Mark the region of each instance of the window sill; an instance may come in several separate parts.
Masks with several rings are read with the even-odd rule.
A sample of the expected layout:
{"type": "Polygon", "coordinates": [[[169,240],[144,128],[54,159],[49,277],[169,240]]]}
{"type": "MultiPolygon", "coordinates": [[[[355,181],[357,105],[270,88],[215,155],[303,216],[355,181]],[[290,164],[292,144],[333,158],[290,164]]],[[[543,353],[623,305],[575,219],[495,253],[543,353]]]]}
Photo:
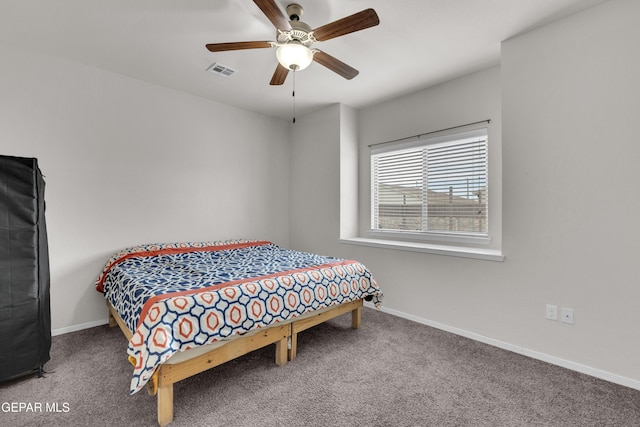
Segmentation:
{"type": "Polygon", "coordinates": [[[341,238],[340,242],[346,244],[356,245],[398,250],[427,253],[441,255],[475,259],[501,262],[505,258],[501,251],[492,249],[473,248],[469,247],[439,245],[417,242],[412,242],[393,240],[374,239],[370,238],[352,237],[354,238],[341,238]]]}

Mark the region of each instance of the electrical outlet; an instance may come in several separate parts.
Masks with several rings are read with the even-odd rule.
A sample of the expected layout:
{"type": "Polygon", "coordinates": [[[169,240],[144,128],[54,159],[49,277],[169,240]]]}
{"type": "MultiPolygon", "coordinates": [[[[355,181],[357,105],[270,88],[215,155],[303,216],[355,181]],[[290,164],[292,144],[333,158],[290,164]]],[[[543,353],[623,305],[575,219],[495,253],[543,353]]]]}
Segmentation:
{"type": "Polygon", "coordinates": [[[555,305],[546,304],[546,318],[550,320],[557,320],[558,318],[558,307],[555,305]]]}
{"type": "Polygon", "coordinates": [[[564,323],[570,324],[574,324],[574,310],[570,308],[561,307],[561,321],[564,323]]]}

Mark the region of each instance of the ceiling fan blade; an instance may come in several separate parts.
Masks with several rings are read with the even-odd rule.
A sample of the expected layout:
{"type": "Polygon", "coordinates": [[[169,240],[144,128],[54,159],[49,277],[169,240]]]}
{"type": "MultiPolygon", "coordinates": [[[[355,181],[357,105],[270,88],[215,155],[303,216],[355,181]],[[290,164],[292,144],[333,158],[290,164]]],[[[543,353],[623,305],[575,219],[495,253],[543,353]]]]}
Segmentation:
{"type": "Polygon", "coordinates": [[[270,82],[270,85],[282,85],[288,76],[289,70],[280,64],[278,62],[278,65],[276,69],[270,82]]]}
{"type": "Polygon", "coordinates": [[[254,3],[261,9],[264,14],[277,29],[284,30],[291,30],[291,25],[290,25],[288,17],[284,15],[274,0],[254,0],[254,3]]]}
{"type": "Polygon", "coordinates": [[[313,56],[313,60],[338,74],[347,79],[350,80],[358,75],[359,71],[341,61],[330,55],[324,52],[316,49],[313,56]]]}
{"type": "Polygon", "coordinates": [[[325,41],[340,36],[375,26],[379,24],[379,18],[374,9],[370,8],[325,25],[313,30],[313,33],[317,41],[325,41]]]}
{"type": "Polygon", "coordinates": [[[250,41],[248,42],[241,42],[219,43],[207,44],[206,47],[209,51],[214,52],[228,51],[235,50],[249,49],[264,48],[270,48],[273,46],[271,42],[265,41],[250,41]]]}

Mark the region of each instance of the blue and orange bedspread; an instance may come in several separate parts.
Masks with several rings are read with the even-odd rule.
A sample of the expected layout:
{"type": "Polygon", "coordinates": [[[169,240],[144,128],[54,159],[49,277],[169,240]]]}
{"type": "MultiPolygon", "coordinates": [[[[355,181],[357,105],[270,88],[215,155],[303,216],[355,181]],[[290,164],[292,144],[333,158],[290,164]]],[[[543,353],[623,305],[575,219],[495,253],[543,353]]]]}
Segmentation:
{"type": "Polygon", "coordinates": [[[285,249],[267,241],[235,240],[210,242],[157,244],[138,246],[120,251],[107,262],[96,283],[96,287],[115,308],[133,335],[128,347],[129,358],[135,362],[130,391],[132,395],[144,387],[158,367],[177,352],[212,343],[230,336],[243,334],[255,329],[290,320],[305,313],[371,296],[376,307],[380,305],[382,292],[368,269],[359,262],[285,249]]]}

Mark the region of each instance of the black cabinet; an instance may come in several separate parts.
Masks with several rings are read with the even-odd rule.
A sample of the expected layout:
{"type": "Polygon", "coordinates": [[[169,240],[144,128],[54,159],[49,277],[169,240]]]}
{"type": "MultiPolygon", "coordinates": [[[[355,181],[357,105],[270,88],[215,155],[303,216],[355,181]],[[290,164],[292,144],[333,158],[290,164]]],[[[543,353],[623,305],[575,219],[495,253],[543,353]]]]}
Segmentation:
{"type": "Polygon", "coordinates": [[[47,236],[45,220],[44,181],[36,159],[6,156],[0,156],[0,382],[36,372],[42,374],[44,364],[50,359],[51,335],[50,304],[50,279],[47,236]]]}

